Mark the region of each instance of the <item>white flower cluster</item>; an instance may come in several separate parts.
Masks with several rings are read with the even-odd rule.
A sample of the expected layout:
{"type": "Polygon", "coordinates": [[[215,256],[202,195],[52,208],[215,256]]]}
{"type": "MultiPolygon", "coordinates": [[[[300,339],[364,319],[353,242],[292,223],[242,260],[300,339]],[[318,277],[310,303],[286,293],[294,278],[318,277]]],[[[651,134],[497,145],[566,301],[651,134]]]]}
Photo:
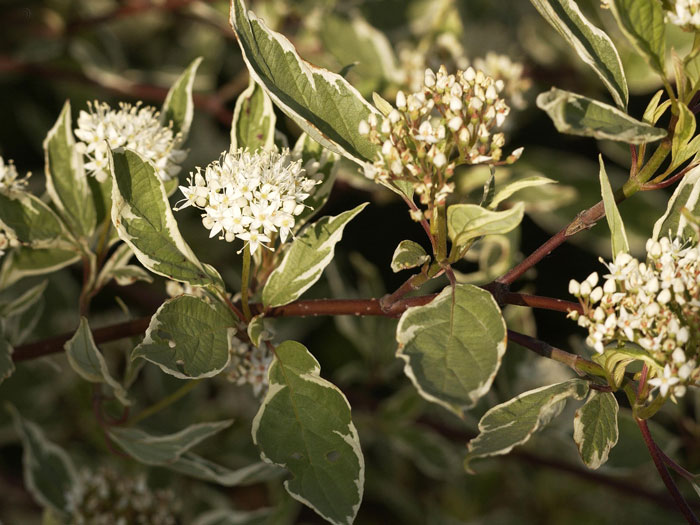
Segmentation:
{"type": "Polygon", "coordinates": [[[672,4],[672,8],[667,8],[666,16],[668,21],[673,24],[678,26],[687,31],[696,31],[700,30],[700,0],[676,0],[672,4]]]}
{"type": "Polygon", "coordinates": [[[465,70],[469,65],[469,61],[462,43],[456,35],[450,32],[444,32],[431,40],[430,47],[426,50],[421,47],[416,47],[414,43],[405,43],[399,46],[398,52],[399,66],[403,75],[402,84],[410,92],[420,91],[423,86],[423,73],[427,66],[436,69],[444,63],[448,71],[465,70]]]}
{"type": "Polygon", "coordinates": [[[647,243],[647,262],[641,262],[628,254],[620,253],[613,262],[606,264],[610,273],[604,276],[602,286],[598,285],[598,274],[594,272],[583,282],[571,281],[568,290],[580,300],[584,311],[581,316],[575,311],[568,314],[590,332],[586,342],[600,353],[604,353],[606,344],[630,342],[645,350],[658,365],[649,370],[649,384],[659,388],[661,395],[683,396],[688,385],[700,385],[700,368],[698,364],[700,355],[700,246],[683,243],[677,239],[662,238],[657,241],[650,239],[647,243]]]}
{"type": "MultiPolygon", "coordinates": [[[[503,133],[493,133],[494,129],[502,125],[510,109],[499,95],[505,84],[470,67],[453,75],[448,74],[442,65],[437,73],[426,68],[423,89],[407,96],[400,90],[396,97],[396,107],[382,121],[373,113],[359,124],[359,133],[368,136],[371,141],[382,146],[376,162],[365,172],[369,178],[386,183],[396,180],[411,181],[423,204],[443,201],[455,185],[447,182],[457,164],[497,163],[501,158],[505,138],[503,133]]],[[[506,162],[514,162],[522,152],[519,148],[506,162]]]]}
{"type": "Polygon", "coordinates": [[[10,160],[6,163],[4,159],[0,155],[0,191],[4,192],[23,191],[27,185],[27,181],[31,174],[27,173],[25,177],[20,178],[16,168],[12,160],[10,160]]]}
{"type": "Polygon", "coordinates": [[[490,52],[483,58],[478,58],[474,60],[474,68],[484,71],[488,75],[497,81],[502,81],[504,85],[503,94],[511,106],[522,111],[526,106],[524,95],[532,86],[532,80],[524,74],[524,64],[514,61],[507,55],[490,52]]]}
{"type": "Polygon", "coordinates": [[[85,165],[86,172],[102,183],[108,176],[108,148],[126,147],[132,149],[155,166],[157,175],[164,181],[174,178],[180,170],[179,164],[184,160],[186,152],[175,147],[179,136],[174,134],[172,128],[161,124],[158,111],[152,107],[138,104],[119,103],[119,110],[114,110],[107,104],[96,101],[88,104],[89,111],[81,111],[77,122],[78,128],[74,131],[79,140],[77,146],[87,158],[85,165]]]}
{"type": "Polygon", "coordinates": [[[122,476],[110,469],[101,469],[96,472],[86,471],[80,473],[80,483],[75,483],[66,496],[71,525],[174,525],[179,522],[176,513],[178,506],[173,493],[169,490],[152,491],[147,485],[143,477],[133,478],[122,476]]]}
{"type": "Polygon", "coordinates": [[[247,384],[252,386],[254,395],[258,397],[265,393],[268,386],[268,370],[273,358],[273,354],[265,348],[259,348],[249,343],[234,339],[234,346],[231,369],[228,374],[228,379],[236,384],[240,386],[247,384]]]}
{"type": "Polygon", "coordinates": [[[189,186],[179,186],[185,198],[176,206],[178,210],[192,205],[203,210],[203,224],[210,232],[210,237],[219,234],[221,239],[231,242],[238,238],[249,244],[252,254],[261,245],[268,248],[277,235],[283,244],[292,235],[296,216],[302,213],[307,206],[303,204],[319,181],[305,176],[300,160],[293,161],[288,148],[281,152],[261,150],[255,153],[239,149],[223,153],[221,159],[211,163],[203,171],[199,168],[187,178],[189,186]]]}

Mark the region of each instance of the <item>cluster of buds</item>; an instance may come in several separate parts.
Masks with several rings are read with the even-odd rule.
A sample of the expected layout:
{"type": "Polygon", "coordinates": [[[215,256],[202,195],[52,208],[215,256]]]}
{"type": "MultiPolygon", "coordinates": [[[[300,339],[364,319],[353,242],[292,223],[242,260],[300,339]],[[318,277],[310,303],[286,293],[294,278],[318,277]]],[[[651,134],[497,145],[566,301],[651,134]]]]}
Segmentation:
{"type": "Polygon", "coordinates": [[[663,238],[647,242],[647,261],[642,262],[625,253],[618,254],[614,261],[606,265],[610,273],[602,277],[604,281],[600,286],[598,274],[594,272],[584,282],[570,281],[569,292],[578,297],[583,309],[583,314],[573,311],[568,314],[581,326],[588,329],[587,343],[599,353],[603,353],[609,344],[622,345],[630,343],[646,351],[656,365],[650,368],[648,384],[658,389],[663,397],[670,394],[675,397],[683,397],[687,386],[700,386],[700,368],[698,364],[700,355],[700,246],[683,243],[677,239],[663,238]]]}
{"type": "Polygon", "coordinates": [[[17,170],[12,160],[6,162],[0,155],[0,192],[9,193],[21,191],[24,191],[27,185],[28,179],[31,174],[27,173],[25,177],[19,177],[17,170]]]}
{"type": "Polygon", "coordinates": [[[423,86],[423,72],[426,67],[437,68],[444,63],[448,71],[464,70],[470,65],[463,44],[455,34],[450,32],[443,32],[433,39],[428,50],[418,48],[412,44],[400,45],[398,55],[400,69],[403,74],[402,84],[410,92],[420,91],[423,86]]]}
{"type": "Polygon", "coordinates": [[[474,67],[479,70],[483,71],[498,82],[502,82],[504,87],[502,92],[509,104],[516,109],[521,110],[525,108],[526,102],[524,95],[532,86],[532,81],[524,73],[524,67],[522,63],[514,61],[507,55],[490,52],[483,58],[478,58],[474,60],[474,67]]]}
{"type": "MultiPolygon", "coordinates": [[[[369,178],[387,184],[397,181],[410,181],[424,204],[443,202],[455,185],[449,181],[456,166],[462,164],[494,164],[500,161],[505,140],[503,133],[494,133],[494,129],[502,125],[510,109],[499,95],[505,84],[471,68],[451,76],[442,65],[437,73],[428,68],[425,72],[423,89],[407,96],[400,90],[396,97],[396,107],[381,121],[375,113],[359,124],[359,132],[381,147],[377,160],[365,172],[369,178]]],[[[506,159],[508,163],[516,161],[523,149],[519,149],[506,159]]]]}
{"type": "Polygon", "coordinates": [[[102,182],[108,178],[108,160],[109,148],[125,147],[132,149],[155,166],[157,175],[164,181],[174,178],[180,170],[180,163],[184,160],[186,152],[176,147],[180,138],[179,134],[174,134],[171,125],[162,125],[159,112],[154,107],[120,103],[118,110],[112,110],[108,104],[96,102],[87,104],[89,111],[81,111],[77,122],[78,127],[74,132],[79,141],[76,145],[87,160],[84,167],[87,174],[102,182]]]}
{"type": "Polygon", "coordinates": [[[101,469],[96,472],[85,471],[80,474],[80,483],[76,483],[67,495],[68,509],[71,515],[70,523],[74,525],[174,525],[179,522],[175,513],[178,506],[171,490],[150,490],[143,477],[131,478],[122,476],[110,469],[101,469]]]}
{"type": "Polygon", "coordinates": [[[199,168],[188,177],[188,186],[179,186],[185,198],[177,204],[176,210],[191,206],[204,210],[202,216],[204,226],[210,230],[210,237],[218,235],[220,239],[232,242],[237,238],[242,240],[250,247],[251,253],[255,253],[259,246],[269,247],[277,236],[283,244],[293,233],[296,217],[308,207],[302,203],[310,196],[318,181],[305,176],[300,160],[293,160],[288,148],[281,152],[260,150],[254,153],[239,149],[223,153],[220,159],[211,163],[203,170],[199,168]]]}
{"type": "Polygon", "coordinates": [[[667,21],[682,28],[683,30],[693,32],[700,30],[700,0],[673,0],[670,2],[664,2],[671,5],[666,7],[666,15],[667,21]]]}
{"type": "Polygon", "coordinates": [[[264,347],[257,347],[251,343],[242,341],[238,339],[234,339],[234,346],[231,366],[227,376],[229,380],[240,386],[248,384],[252,386],[253,392],[255,396],[259,397],[266,392],[268,385],[268,371],[273,359],[273,354],[264,347]]]}

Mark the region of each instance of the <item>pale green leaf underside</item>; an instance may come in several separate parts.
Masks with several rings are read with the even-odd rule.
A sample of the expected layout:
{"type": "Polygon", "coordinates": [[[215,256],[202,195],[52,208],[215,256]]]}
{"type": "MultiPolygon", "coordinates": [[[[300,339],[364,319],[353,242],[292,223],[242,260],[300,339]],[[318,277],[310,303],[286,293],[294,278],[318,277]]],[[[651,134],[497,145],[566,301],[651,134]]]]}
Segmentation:
{"type": "Polygon", "coordinates": [[[626,108],[628,99],[628,90],[627,83],[620,57],[613,43],[607,34],[589,22],[581,12],[575,0],[530,0],[540,13],[560,34],[575,50],[581,59],[593,69],[611,93],[617,105],[622,108],[626,108]]]}
{"type": "Polygon", "coordinates": [[[400,242],[394,252],[391,263],[391,268],[393,272],[398,272],[402,270],[408,269],[420,266],[430,260],[430,256],[426,252],[422,246],[415,242],[410,240],[405,240],[400,242]]]}
{"type": "Polygon", "coordinates": [[[275,103],[306,132],[315,140],[324,146],[360,164],[374,159],[379,148],[359,133],[358,128],[360,121],[366,120],[370,113],[380,114],[343,77],[312,65],[300,58],[293,46],[284,36],[269,29],[252,12],[247,10],[243,0],[233,0],[231,4],[231,24],[235,32],[251,76],[264,88],[275,103]]]}
{"type": "Polygon", "coordinates": [[[251,77],[248,87],[238,97],[235,105],[231,129],[231,149],[246,148],[253,152],[261,148],[268,150],[274,148],[274,137],[276,118],[271,100],[265,92],[251,77]]]}
{"type": "Polygon", "coordinates": [[[14,406],[8,405],[14,420],[14,426],[21,439],[23,448],[23,468],[24,484],[36,501],[42,505],[62,514],[67,510],[67,495],[77,480],[75,468],[70,458],[63,449],[48,440],[41,428],[34,423],[22,418],[14,406]]]}
{"type": "Polygon", "coordinates": [[[193,379],[215,376],[229,364],[231,343],[235,329],[235,320],[229,310],[218,302],[208,303],[201,299],[190,295],[181,295],[165,302],[153,316],[142,342],[132,351],[132,359],[141,357],[157,365],[165,372],[181,379],[193,379]]]}
{"type": "Polygon", "coordinates": [[[363,203],[355,208],[333,217],[327,216],[308,226],[293,242],[280,264],[271,274],[264,287],[262,296],[264,307],[274,307],[290,303],[298,298],[319,279],[323,271],[333,258],[335,246],[341,238],[345,227],[368,203],[363,203]]]}
{"type": "Polygon", "coordinates": [[[0,338],[0,385],[14,373],[15,369],[12,357],[13,349],[9,342],[3,338],[0,338]]]}
{"type": "Polygon", "coordinates": [[[199,57],[191,62],[169,90],[161,110],[161,123],[165,126],[172,125],[173,133],[180,136],[177,142],[177,146],[181,146],[185,141],[189,133],[194,113],[194,104],[192,96],[192,91],[195,75],[203,58],[199,57]]]}
{"type": "Polygon", "coordinates": [[[613,261],[620,252],[629,253],[629,245],[623,221],[616,204],[614,195],[605,168],[602,155],[599,155],[600,170],[599,175],[602,197],[607,221],[611,234],[612,256],[613,261]]]}
{"type": "Polygon", "coordinates": [[[478,399],[488,391],[500,365],[506,346],[506,327],[501,312],[491,294],[475,286],[462,284],[453,288],[448,286],[430,304],[410,308],[405,311],[398,324],[396,335],[398,346],[397,356],[405,361],[405,372],[423,397],[461,415],[464,410],[474,405],[478,399]]]}
{"type": "Polygon", "coordinates": [[[233,420],[222,420],[224,421],[193,424],[176,433],[156,436],[139,429],[122,427],[112,427],[109,431],[110,438],[132,457],[144,464],[160,466],[165,466],[176,461],[191,448],[202,441],[228,427],[232,424],[233,420]]]}
{"type": "Polygon", "coordinates": [[[516,203],[512,208],[502,211],[493,211],[474,204],[455,204],[448,207],[447,212],[447,218],[448,236],[455,245],[461,246],[474,239],[486,235],[503,234],[511,231],[521,223],[524,213],[524,203],[516,203]]]}
{"type": "Polygon", "coordinates": [[[672,239],[677,236],[684,239],[689,238],[696,238],[695,231],[688,222],[686,218],[682,213],[682,209],[685,208],[692,214],[697,216],[700,215],[700,167],[695,167],[686,174],[676,188],[671,198],[668,202],[666,211],[662,217],[655,223],[652,237],[656,239],[670,235],[672,239]]]}
{"type": "Polygon", "coordinates": [[[535,175],[520,179],[506,185],[496,192],[488,206],[489,209],[496,209],[500,203],[506,200],[519,191],[528,188],[540,186],[548,184],[556,184],[556,181],[544,176],[535,175]]]}
{"type": "Polygon", "coordinates": [[[666,131],[635,119],[614,107],[583,96],[553,87],[550,91],[542,93],[538,96],[536,102],[538,107],[546,112],[552,120],[557,130],[562,133],[585,136],[624,142],[632,144],[640,144],[660,140],[666,136],[666,131]]]}
{"type": "Polygon", "coordinates": [[[572,379],[561,383],[538,388],[524,393],[487,411],[479,422],[480,434],[469,442],[465,466],[467,467],[473,459],[506,454],[515,447],[528,441],[532,435],[546,425],[559,414],[568,398],[583,399],[588,392],[588,383],[580,379],[572,379]]]}
{"type": "Polygon", "coordinates": [[[127,393],[120,383],[112,377],[103,356],[95,343],[86,318],[81,317],[79,326],[75,334],[64,346],[67,358],[74,371],[89,382],[106,384],[112,391],[117,399],[124,405],[131,405],[127,393]]]}
{"type": "Polygon", "coordinates": [[[309,506],[328,521],[335,524],[352,524],[362,499],[364,482],[364,461],[357,432],[352,422],[350,407],[344,395],[331,383],[321,378],[319,364],[302,344],[287,340],[275,350],[276,357],[269,370],[269,390],[253,422],[252,439],[260,447],[262,460],[287,468],[293,477],[285,482],[286,489],[294,498],[309,506]]]}
{"type": "Polygon", "coordinates": [[[665,21],[661,2],[657,0],[611,0],[610,6],[619,26],[639,53],[663,76],[665,76],[665,21]]]}
{"type": "Polygon", "coordinates": [[[119,235],[132,249],[140,262],[147,268],[153,272],[171,279],[195,285],[221,285],[221,279],[215,270],[201,263],[181,235],[166,196],[165,190],[152,165],[144,160],[134,151],[126,149],[121,151],[113,151],[111,169],[113,178],[112,195],[112,220],[119,235]]]}
{"type": "Polygon", "coordinates": [[[589,397],[585,404],[577,410],[574,419],[574,432],[573,437],[583,461],[590,469],[597,469],[607,461],[610,450],[614,447],[618,440],[618,431],[617,418],[619,407],[614,395],[609,392],[602,392],[591,390],[589,397]]]}
{"type": "Polygon", "coordinates": [[[228,487],[244,486],[279,478],[285,470],[265,462],[259,462],[234,470],[222,466],[190,452],[187,452],[179,456],[177,460],[166,465],[170,469],[182,474],[228,487]]]}

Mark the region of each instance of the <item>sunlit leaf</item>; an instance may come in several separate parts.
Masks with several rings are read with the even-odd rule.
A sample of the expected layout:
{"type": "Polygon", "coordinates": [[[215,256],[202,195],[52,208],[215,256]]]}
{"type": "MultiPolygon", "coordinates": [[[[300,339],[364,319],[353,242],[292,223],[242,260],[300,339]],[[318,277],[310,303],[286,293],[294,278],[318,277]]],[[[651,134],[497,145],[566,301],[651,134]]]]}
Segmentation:
{"type": "Polygon", "coordinates": [[[589,397],[585,404],[578,409],[574,418],[574,439],[584,462],[590,469],[596,469],[606,462],[610,451],[618,441],[618,433],[617,416],[619,408],[617,401],[612,393],[591,390],[589,397]]]}

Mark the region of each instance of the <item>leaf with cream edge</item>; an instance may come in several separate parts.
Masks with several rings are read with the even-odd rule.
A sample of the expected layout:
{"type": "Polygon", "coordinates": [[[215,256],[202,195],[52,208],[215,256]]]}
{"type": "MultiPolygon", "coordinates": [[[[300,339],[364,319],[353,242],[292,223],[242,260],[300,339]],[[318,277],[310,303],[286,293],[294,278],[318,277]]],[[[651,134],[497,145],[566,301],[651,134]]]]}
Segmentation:
{"type": "Polygon", "coordinates": [[[430,256],[426,252],[422,246],[415,242],[410,240],[405,240],[400,242],[394,252],[391,263],[391,268],[394,273],[404,270],[417,267],[422,265],[430,260],[430,256]]]}
{"type": "Polygon", "coordinates": [[[223,284],[221,278],[214,268],[200,262],[181,235],[169,204],[164,187],[151,164],[145,161],[135,152],[128,149],[112,151],[110,166],[113,180],[112,189],[112,221],[121,239],[130,246],[139,261],[152,272],[174,280],[200,286],[213,285],[223,290],[223,284]]]}
{"type": "Polygon", "coordinates": [[[522,221],[524,213],[524,204],[519,202],[509,209],[502,211],[493,211],[474,204],[455,204],[447,207],[447,218],[448,236],[455,245],[459,247],[474,239],[485,235],[502,234],[509,232],[516,228],[522,221]]]}
{"type": "Polygon", "coordinates": [[[24,485],[38,503],[62,515],[68,510],[68,494],[79,481],[73,462],[62,448],[48,440],[41,428],[34,423],[22,418],[15,407],[8,404],[8,409],[12,415],[15,428],[22,442],[23,452],[22,460],[23,468],[24,485]]]}
{"type": "Polygon", "coordinates": [[[489,209],[495,210],[501,202],[506,200],[519,191],[528,188],[540,186],[548,184],[557,184],[557,181],[550,179],[550,178],[538,175],[534,175],[520,179],[506,185],[496,192],[488,206],[489,209]]]}
{"type": "Polygon", "coordinates": [[[194,521],[191,525],[268,525],[272,523],[271,517],[276,515],[272,508],[263,508],[252,511],[248,511],[224,509],[219,509],[208,511],[196,517],[194,521]]]}
{"type": "Polygon", "coordinates": [[[405,361],[405,373],[411,380],[421,396],[450,410],[460,416],[480,398],[488,392],[499,368],[507,343],[505,322],[497,303],[489,292],[469,284],[458,284],[453,288],[449,286],[427,305],[408,308],[402,315],[396,331],[398,345],[397,356],[405,361]]]}
{"type": "Polygon", "coordinates": [[[570,92],[554,88],[547,92],[541,93],[536,100],[537,106],[547,113],[560,133],[591,137],[635,144],[640,144],[657,141],[667,136],[666,130],[654,127],[644,122],[636,120],[613,106],[570,92]]]}
{"type": "Polygon", "coordinates": [[[134,254],[129,245],[125,244],[121,244],[115,250],[102,267],[95,282],[94,289],[100,289],[113,279],[121,286],[125,286],[133,283],[139,280],[151,283],[153,280],[152,276],[139,266],[127,264],[134,254]]]}
{"type": "Polygon", "coordinates": [[[645,60],[664,77],[666,76],[665,69],[666,44],[665,31],[665,18],[661,2],[657,0],[610,0],[608,4],[622,31],[645,60]]]}
{"type": "Polygon", "coordinates": [[[171,125],[174,135],[181,134],[175,145],[179,148],[187,139],[193,118],[194,110],[194,104],[192,94],[194,79],[198,68],[202,60],[201,56],[192,61],[171,87],[167,95],[160,112],[160,121],[163,126],[167,126],[171,125]]]}
{"type": "Polygon", "coordinates": [[[682,164],[692,156],[697,154],[700,149],[700,136],[695,136],[696,126],[696,121],[695,116],[684,103],[678,101],[678,118],[672,139],[672,163],[667,169],[668,173],[682,164]]]}
{"type": "Polygon", "coordinates": [[[320,365],[302,344],[287,340],[276,348],[275,357],[269,369],[269,389],[253,421],[252,431],[253,441],[260,448],[262,460],[285,467],[294,477],[283,483],[291,496],[314,510],[326,520],[335,524],[352,524],[362,501],[364,481],[364,461],[357,432],[351,418],[351,409],[343,393],[331,383],[320,377],[320,365]]]}
{"type": "Polygon", "coordinates": [[[274,137],[276,118],[271,100],[267,94],[251,77],[248,86],[238,97],[235,104],[231,129],[231,149],[247,148],[253,153],[261,148],[268,150],[275,149],[274,137]]]}
{"type": "Polygon", "coordinates": [[[76,373],[89,382],[105,384],[109,387],[116,398],[125,406],[129,406],[131,403],[123,386],[111,376],[105,360],[95,343],[94,339],[86,318],[81,316],[79,327],[73,337],[65,343],[64,347],[69,364],[76,373]]]}
{"type": "Polygon", "coordinates": [[[614,194],[611,187],[605,168],[602,153],[599,157],[600,168],[599,177],[601,188],[601,193],[607,221],[611,234],[612,256],[613,261],[619,253],[629,253],[629,244],[626,233],[624,224],[616,203],[614,194]]]}
{"type": "Polygon", "coordinates": [[[668,202],[666,211],[660,219],[654,224],[652,238],[656,240],[662,237],[670,236],[672,238],[679,237],[683,239],[692,238],[698,240],[694,229],[682,212],[683,208],[687,209],[693,215],[700,216],[700,165],[688,171],[677,186],[668,202]]]}
{"type": "Polygon", "coordinates": [[[479,435],[468,443],[468,451],[465,461],[465,467],[470,473],[469,464],[474,459],[507,454],[515,447],[526,443],[533,434],[545,426],[560,413],[569,397],[580,400],[586,396],[589,389],[587,381],[580,379],[572,379],[558,384],[545,386],[523,393],[508,401],[492,408],[486,412],[479,422],[479,435]]]}
{"type": "Polygon", "coordinates": [[[582,459],[588,468],[597,469],[607,461],[610,450],[615,446],[618,440],[618,429],[617,418],[619,407],[617,401],[612,393],[592,390],[586,403],[577,410],[574,419],[574,429],[573,438],[578,448],[582,459]]]}
{"type": "Polygon", "coordinates": [[[177,458],[177,460],[164,465],[169,469],[185,475],[212,482],[225,487],[244,486],[250,485],[279,478],[285,471],[281,468],[265,462],[257,462],[250,465],[233,470],[207,460],[191,452],[186,452],[177,458]]]}
{"type": "Polygon", "coordinates": [[[373,113],[381,120],[380,112],[366,101],[359,92],[341,76],[306,62],[300,57],[291,42],[282,35],[269,29],[252,11],[248,11],[242,0],[232,0],[231,5],[230,19],[250,74],[266,91],[279,108],[292,119],[315,140],[325,147],[346,157],[363,166],[374,159],[380,148],[358,132],[359,123],[373,113]]]}
{"type": "Polygon", "coordinates": [[[0,290],[5,288],[25,277],[41,275],[55,272],[78,261],[81,257],[77,252],[57,249],[35,249],[21,246],[12,250],[5,256],[0,269],[0,290]]]}
{"type": "Polygon", "coordinates": [[[581,59],[593,69],[611,93],[617,105],[621,108],[626,108],[629,96],[627,83],[620,57],[611,39],[606,33],[589,22],[581,12],[575,0],[530,0],[540,13],[575,50],[581,59]]]}
{"type": "Polygon", "coordinates": [[[83,166],[83,156],[77,149],[72,129],[71,110],[70,102],[66,101],[56,123],[48,133],[43,145],[45,156],[46,189],[49,196],[61,215],[66,221],[71,230],[76,236],[86,238],[90,237],[95,229],[96,221],[96,212],[92,195],[83,166]]]}
{"type": "Polygon", "coordinates": [[[35,196],[26,192],[8,191],[10,192],[0,192],[0,227],[13,233],[20,242],[33,248],[41,249],[56,248],[64,250],[78,249],[77,243],[70,237],[62,221],[50,207],[35,196]]]}
{"type": "Polygon", "coordinates": [[[189,295],[181,295],[163,303],[153,316],[143,340],[133,351],[131,355],[132,360],[140,357],[157,365],[165,372],[181,379],[193,379],[211,377],[222,371],[229,363],[236,321],[229,309],[217,301],[206,302],[202,299],[189,295]]]}
{"type": "Polygon", "coordinates": [[[345,227],[368,203],[363,203],[355,208],[333,217],[327,216],[308,226],[292,243],[278,267],[271,273],[264,287],[262,295],[263,304],[267,308],[284,305],[296,300],[320,278],[324,269],[333,260],[335,245],[340,241],[345,227]]]}

